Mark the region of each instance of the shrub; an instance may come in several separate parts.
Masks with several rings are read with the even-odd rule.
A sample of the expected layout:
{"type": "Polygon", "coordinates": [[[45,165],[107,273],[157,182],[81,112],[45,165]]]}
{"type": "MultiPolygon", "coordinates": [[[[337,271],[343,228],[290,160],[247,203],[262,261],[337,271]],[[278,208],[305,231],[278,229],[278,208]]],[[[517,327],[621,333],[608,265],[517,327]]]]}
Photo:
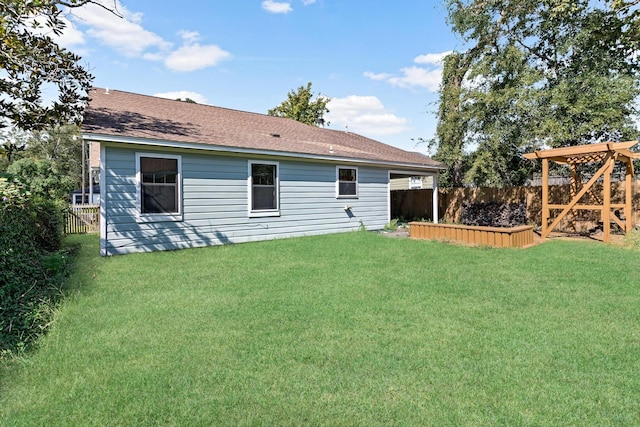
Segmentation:
{"type": "Polygon", "coordinates": [[[59,260],[50,252],[60,248],[62,238],[60,212],[54,202],[41,201],[33,202],[29,193],[19,183],[0,177],[0,352],[24,348],[40,334],[48,322],[43,313],[49,311],[53,296],[59,294],[58,286],[62,270],[59,260]]]}
{"type": "Polygon", "coordinates": [[[503,204],[494,202],[480,203],[472,203],[465,201],[462,205],[462,209],[460,222],[465,225],[508,227],[519,225],[523,225],[528,222],[526,206],[525,203],[519,203],[503,204]]]}
{"type": "Polygon", "coordinates": [[[384,225],[384,230],[387,231],[396,231],[398,228],[398,219],[392,219],[390,222],[384,225]]]}
{"type": "Polygon", "coordinates": [[[33,210],[35,215],[36,237],[36,241],[39,247],[48,252],[60,250],[64,233],[64,219],[62,202],[39,199],[33,203],[33,210]]]}

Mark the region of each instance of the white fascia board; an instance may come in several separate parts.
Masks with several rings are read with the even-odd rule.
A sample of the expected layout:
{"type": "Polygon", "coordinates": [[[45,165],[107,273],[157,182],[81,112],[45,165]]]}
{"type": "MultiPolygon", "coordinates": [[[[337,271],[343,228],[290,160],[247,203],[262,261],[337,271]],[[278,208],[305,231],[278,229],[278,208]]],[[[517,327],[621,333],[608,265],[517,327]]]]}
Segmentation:
{"type": "MultiPolygon", "coordinates": [[[[425,171],[432,172],[436,172],[447,169],[445,167],[424,165],[424,166],[411,163],[403,163],[371,160],[346,157],[328,156],[280,151],[255,149],[236,147],[191,143],[143,138],[124,137],[104,134],[82,133],[83,140],[91,141],[111,143],[129,144],[167,148],[194,150],[236,154],[257,155],[324,161],[380,166],[402,168],[412,168],[421,170],[418,174],[424,174],[425,171]]],[[[408,173],[404,171],[400,173],[408,173]]]]}
{"type": "Polygon", "coordinates": [[[409,176],[428,176],[437,175],[438,172],[447,168],[443,168],[445,167],[439,168],[433,167],[430,171],[426,172],[423,170],[420,171],[416,170],[389,170],[389,174],[397,174],[409,176]]]}

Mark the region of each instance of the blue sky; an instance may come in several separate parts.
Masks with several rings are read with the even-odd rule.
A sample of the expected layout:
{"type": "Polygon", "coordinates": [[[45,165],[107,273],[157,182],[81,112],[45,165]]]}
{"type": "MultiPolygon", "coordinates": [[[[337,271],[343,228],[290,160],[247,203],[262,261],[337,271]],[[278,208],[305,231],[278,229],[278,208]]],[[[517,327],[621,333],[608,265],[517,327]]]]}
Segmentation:
{"type": "MultiPolygon", "coordinates": [[[[312,82],[313,92],[330,98],[329,128],[349,130],[407,150],[426,151],[426,146],[416,146],[412,139],[432,137],[435,131],[437,91],[441,76],[441,57],[449,51],[461,48],[461,40],[453,35],[446,23],[446,12],[439,0],[195,0],[183,1],[115,0],[116,5],[123,18],[116,17],[94,5],[71,11],[68,28],[59,41],[64,46],[82,56],[94,76],[96,86],[173,98],[187,96],[201,103],[254,112],[265,113],[285,100],[289,91],[312,82]]],[[[113,6],[113,0],[104,0],[105,4],[113,6]]]]}

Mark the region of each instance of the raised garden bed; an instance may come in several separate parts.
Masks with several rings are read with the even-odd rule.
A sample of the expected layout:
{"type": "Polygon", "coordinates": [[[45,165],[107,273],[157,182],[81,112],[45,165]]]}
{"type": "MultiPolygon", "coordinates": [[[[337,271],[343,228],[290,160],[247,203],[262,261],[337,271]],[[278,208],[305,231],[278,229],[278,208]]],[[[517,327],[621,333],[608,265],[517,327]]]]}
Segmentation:
{"type": "Polygon", "coordinates": [[[524,247],[533,244],[533,226],[529,225],[502,228],[501,227],[470,226],[455,224],[438,224],[422,222],[410,222],[409,236],[414,239],[437,239],[454,241],[474,245],[498,247],[524,247]]]}

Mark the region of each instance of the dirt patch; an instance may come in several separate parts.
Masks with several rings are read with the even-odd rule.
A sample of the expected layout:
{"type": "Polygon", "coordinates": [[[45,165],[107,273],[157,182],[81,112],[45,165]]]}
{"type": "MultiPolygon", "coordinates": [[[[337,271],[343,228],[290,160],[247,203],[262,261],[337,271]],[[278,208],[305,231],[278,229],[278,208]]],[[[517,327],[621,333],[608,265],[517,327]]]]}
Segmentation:
{"type": "MultiPolygon", "coordinates": [[[[588,234],[579,234],[556,232],[552,232],[547,238],[547,240],[554,240],[558,239],[561,240],[594,241],[603,242],[604,233],[599,232],[588,234]]],[[[620,246],[624,246],[625,240],[625,236],[621,234],[611,234],[609,244],[620,246]]],[[[538,231],[534,231],[534,243],[536,239],[543,241],[538,231]]]]}
{"type": "Polygon", "coordinates": [[[389,237],[409,237],[409,228],[402,227],[398,227],[397,229],[392,231],[388,230],[384,230],[379,232],[381,234],[385,235],[389,237]]]}

